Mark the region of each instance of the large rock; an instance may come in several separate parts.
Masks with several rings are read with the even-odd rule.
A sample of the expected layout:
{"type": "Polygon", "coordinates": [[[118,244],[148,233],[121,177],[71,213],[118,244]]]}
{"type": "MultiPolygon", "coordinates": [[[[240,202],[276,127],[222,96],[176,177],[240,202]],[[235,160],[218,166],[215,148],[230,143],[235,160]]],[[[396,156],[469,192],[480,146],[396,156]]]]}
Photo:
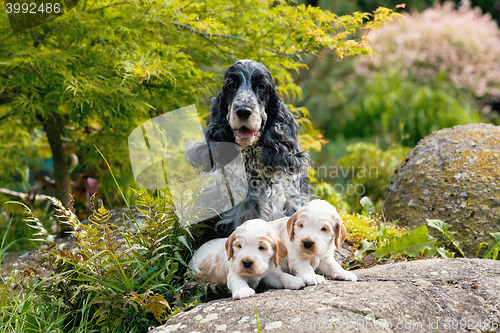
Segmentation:
{"type": "MultiPolygon", "coordinates": [[[[426,219],[440,219],[452,225],[451,231],[457,231],[455,238],[460,242],[467,256],[474,256],[480,243],[491,241],[490,233],[500,231],[500,127],[487,124],[472,124],[440,130],[421,140],[396,170],[391,179],[384,205],[385,217],[391,220],[400,220],[403,225],[413,227],[426,224],[426,219]]],[[[448,240],[438,230],[431,230],[432,235],[438,238],[452,248],[448,240]]]]}
{"type": "Polygon", "coordinates": [[[322,285],[307,287],[301,290],[271,290],[243,300],[222,299],[200,305],[189,311],[177,314],[164,325],[151,331],[155,333],[188,332],[257,332],[255,306],[262,332],[321,332],[372,332],[379,330],[385,332],[436,332],[436,327],[438,332],[498,332],[500,323],[500,261],[473,259],[431,259],[380,266],[355,271],[359,278],[359,282],[329,281],[322,285]]]}

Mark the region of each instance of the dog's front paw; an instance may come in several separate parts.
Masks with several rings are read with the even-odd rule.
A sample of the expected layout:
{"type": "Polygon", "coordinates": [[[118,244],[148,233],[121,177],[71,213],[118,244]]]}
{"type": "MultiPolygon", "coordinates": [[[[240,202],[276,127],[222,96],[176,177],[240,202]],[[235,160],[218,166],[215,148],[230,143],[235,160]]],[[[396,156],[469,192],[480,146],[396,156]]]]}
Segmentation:
{"type": "Polygon", "coordinates": [[[234,291],[232,294],[233,299],[241,299],[250,297],[255,295],[255,290],[251,288],[247,287],[245,287],[234,291]]]}
{"type": "Polygon", "coordinates": [[[358,278],[356,274],[346,271],[341,272],[343,273],[337,273],[338,277],[335,279],[340,280],[351,281],[355,282],[358,281],[358,278]]]}
{"type": "Polygon", "coordinates": [[[321,275],[315,274],[308,274],[301,276],[301,277],[306,284],[308,285],[312,285],[321,284],[325,282],[325,278],[321,275]]]}
{"type": "Polygon", "coordinates": [[[287,289],[299,289],[306,286],[305,282],[302,278],[293,276],[294,277],[291,276],[285,281],[284,286],[287,289]]]}
{"type": "Polygon", "coordinates": [[[355,282],[357,281],[357,277],[354,273],[347,271],[342,271],[344,272],[339,272],[335,273],[332,277],[332,279],[341,280],[351,281],[355,282]]]}

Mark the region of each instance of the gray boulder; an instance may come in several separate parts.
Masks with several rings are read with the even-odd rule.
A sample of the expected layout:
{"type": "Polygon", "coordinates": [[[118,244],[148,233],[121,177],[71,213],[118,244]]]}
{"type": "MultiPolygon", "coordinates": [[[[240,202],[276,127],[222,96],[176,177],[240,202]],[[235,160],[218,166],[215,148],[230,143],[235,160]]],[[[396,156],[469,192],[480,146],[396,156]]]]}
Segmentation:
{"type": "Polygon", "coordinates": [[[478,332],[482,331],[498,332],[500,323],[500,261],[473,259],[431,259],[378,266],[355,271],[359,278],[359,282],[348,282],[327,280],[326,284],[307,287],[301,290],[271,290],[243,300],[221,299],[197,306],[189,311],[180,313],[171,318],[165,325],[152,329],[152,333],[189,332],[257,332],[255,311],[257,311],[259,324],[262,332],[315,332],[319,331],[332,332],[372,332],[380,330],[386,332],[478,332]]]}
{"type": "MultiPolygon", "coordinates": [[[[451,231],[456,231],[455,239],[459,241],[466,255],[474,257],[480,243],[494,240],[489,234],[500,231],[500,127],[487,124],[470,124],[441,130],[422,139],[395,171],[391,179],[386,195],[384,206],[384,212],[387,219],[401,221],[402,225],[414,228],[427,223],[426,219],[440,219],[452,225],[451,231]]],[[[431,233],[451,249],[455,250],[447,239],[439,231],[432,229],[431,233]]]]}

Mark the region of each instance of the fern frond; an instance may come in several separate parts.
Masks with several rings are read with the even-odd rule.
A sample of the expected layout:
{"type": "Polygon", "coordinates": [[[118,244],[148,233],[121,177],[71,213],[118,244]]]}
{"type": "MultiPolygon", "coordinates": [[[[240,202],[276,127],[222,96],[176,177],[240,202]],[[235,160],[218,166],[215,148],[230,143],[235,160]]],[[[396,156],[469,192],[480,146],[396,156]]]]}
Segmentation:
{"type": "Polygon", "coordinates": [[[106,223],[110,218],[111,216],[111,212],[105,208],[103,204],[101,203],[100,207],[96,210],[92,211],[92,213],[90,217],[89,215],[89,220],[97,225],[102,225],[106,223]]]}
{"type": "Polygon", "coordinates": [[[31,239],[34,241],[41,241],[46,242],[47,245],[54,243],[54,236],[50,235],[46,229],[35,214],[31,210],[27,205],[21,202],[14,201],[10,201],[5,204],[17,204],[23,206],[25,214],[29,215],[24,220],[28,226],[38,231],[32,236],[41,236],[37,239],[31,239]]]}

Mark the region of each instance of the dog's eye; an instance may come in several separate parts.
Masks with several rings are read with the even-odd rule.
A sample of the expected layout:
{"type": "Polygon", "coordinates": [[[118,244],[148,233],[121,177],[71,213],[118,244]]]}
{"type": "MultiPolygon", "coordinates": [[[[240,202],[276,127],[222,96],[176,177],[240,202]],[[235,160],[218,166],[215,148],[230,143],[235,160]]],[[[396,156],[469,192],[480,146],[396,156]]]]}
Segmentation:
{"type": "Polygon", "coordinates": [[[301,228],[303,227],[303,224],[301,224],[297,225],[301,228]]]}
{"type": "Polygon", "coordinates": [[[242,247],[239,243],[237,246],[238,248],[242,248],[242,247]]]}
{"type": "Polygon", "coordinates": [[[262,83],[260,83],[259,85],[258,83],[257,89],[260,90],[264,90],[266,89],[266,85],[262,83]]]}
{"type": "Polygon", "coordinates": [[[326,232],[327,230],[327,228],[326,227],[322,227],[321,230],[322,232],[326,232]]]}
{"type": "Polygon", "coordinates": [[[265,250],[265,247],[261,246],[259,246],[259,250],[265,250]]]}
{"type": "Polygon", "coordinates": [[[227,84],[226,87],[227,89],[231,90],[235,88],[236,86],[237,85],[233,82],[231,82],[227,84]]]}

